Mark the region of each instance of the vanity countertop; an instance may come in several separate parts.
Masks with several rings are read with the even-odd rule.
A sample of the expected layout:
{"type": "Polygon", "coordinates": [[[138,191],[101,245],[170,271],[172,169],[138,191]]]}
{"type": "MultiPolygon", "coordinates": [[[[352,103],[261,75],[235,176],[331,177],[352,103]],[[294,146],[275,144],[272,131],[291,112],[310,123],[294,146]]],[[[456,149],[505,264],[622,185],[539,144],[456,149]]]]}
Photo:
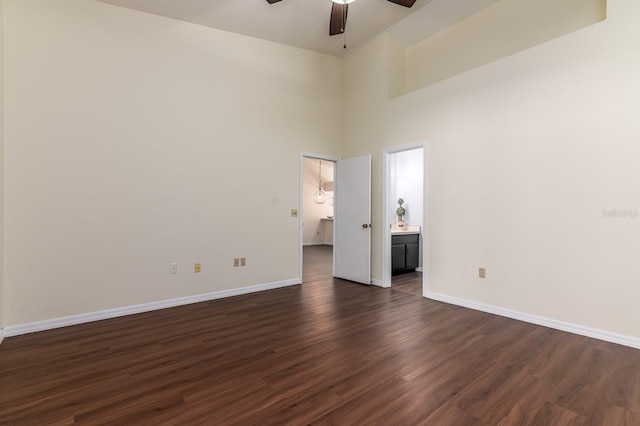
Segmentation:
{"type": "Polygon", "coordinates": [[[398,226],[392,226],[391,229],[391,235],[395,235],[414,234],[420,234],[421,228],[420,226],[406,226],[402,229],[397,227],[398,226]]]}

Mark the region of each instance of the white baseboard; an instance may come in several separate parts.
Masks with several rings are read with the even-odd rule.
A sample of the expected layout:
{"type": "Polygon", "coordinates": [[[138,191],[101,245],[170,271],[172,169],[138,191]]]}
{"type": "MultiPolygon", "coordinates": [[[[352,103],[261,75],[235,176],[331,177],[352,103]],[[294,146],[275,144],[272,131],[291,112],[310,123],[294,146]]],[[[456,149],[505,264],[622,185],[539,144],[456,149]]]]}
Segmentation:
{"type": "Polygon", "coordinates": [[[5,327],[4,332],[4,337],[9,337],[68,326],[118,317],[146,312],[229,297],[289,286],[300,284],[300,279],[292,279],[283,281],[263,284],[191,296],[118,308],[69,316],[5,327]]]}
{"type": "Polygon", "coordinates": [[[640,349],[640,338],[618,334],[552,319],[524,313],[503,308],[471,301],[427,291],[425,297],[431,299],[484,312],[522,321],[555,329],[572,333],[634,348],[640,349]]]}
{"type": "Polygon", "coordinates": [[[371,284],[376,286],[384,288],[382,281],[383,280],[373,279],[371,280],[371,284]]]}
{"type": "Polygon", "coordinates": [[[4,328],[0,328],[0,345],[4,339],[5,335],[4,337],[4,328]]]}
{"type": "Polygon", "coordinates": [[[416,270],[416,272],[423,272],[423,267],[418,267],[414,270],[416,270]]]}

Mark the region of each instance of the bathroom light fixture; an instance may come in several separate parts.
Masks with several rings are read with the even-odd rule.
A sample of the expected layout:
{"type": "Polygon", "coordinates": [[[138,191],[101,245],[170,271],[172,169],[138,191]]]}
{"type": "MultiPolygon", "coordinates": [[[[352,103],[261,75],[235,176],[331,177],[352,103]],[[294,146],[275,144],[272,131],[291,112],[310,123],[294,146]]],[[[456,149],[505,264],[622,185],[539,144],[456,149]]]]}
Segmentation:
{"type": "Polygon", "coordinates": [[[318,189],[314,194],[313,201],[317,204],[324,204],[326,200],[326,194],[322,187],[321,176],[321,169],[322,163],[320,159],[319,164],[319,180],[318,189]]]}

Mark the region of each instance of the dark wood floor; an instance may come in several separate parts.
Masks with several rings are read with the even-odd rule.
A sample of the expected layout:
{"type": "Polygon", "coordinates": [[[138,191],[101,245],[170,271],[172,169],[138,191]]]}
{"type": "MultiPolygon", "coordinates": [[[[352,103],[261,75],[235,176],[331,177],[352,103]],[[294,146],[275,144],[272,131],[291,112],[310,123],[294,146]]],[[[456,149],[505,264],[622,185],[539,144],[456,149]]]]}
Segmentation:
{"type": "Polygon", "coordinates": [[[333,273],[333,246],[327,245],[319,245],[315,246],[305,246],[303,249],[303,282],[306,283],[329,279],[332,277],[333,273]]]}
{"type": "MultiPolygon", "coordinates": [[[[311,282],[328,279],[332,277],[332,263],[333,247],[328,245],[320,245],[316,246],[305,246],[303,257],[304,261],[303,274],[303,282],[311,282]]],[[[407,272],[392,276],[392,289],[405,292],[419,296],[423,295],[422,272],[407,272]]]]}
{"type": "Polygon", "coordinates": [[[349,425],[640,425],[640,351],[429,300],[404,291],[366,286],[329,278],[311,280],[302,285],[5,339],[0,348],[0,424],[164,424],[179,425],[326,424],[349,425]]]}
{"type": "Polygon", "coordinates": [[[423,280],[421,272],[414,272],[412,271],[392,276],[392,281],[391,285],[394,290],[402,291],[416,296],[422,297],[423,291],[423,280]]]}

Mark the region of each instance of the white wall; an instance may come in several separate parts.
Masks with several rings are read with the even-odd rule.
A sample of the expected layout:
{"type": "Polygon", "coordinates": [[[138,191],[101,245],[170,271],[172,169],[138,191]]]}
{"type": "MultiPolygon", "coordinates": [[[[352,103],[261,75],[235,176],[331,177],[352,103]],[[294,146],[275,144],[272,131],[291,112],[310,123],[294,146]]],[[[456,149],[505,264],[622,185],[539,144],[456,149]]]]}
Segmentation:
{"type": "Polygon", "coordinates": [[[342,63],[336,58],[88,0],[6,0],[5,5],[5,237],[5,325],[10,326],[59,317],[298,278],[299,268],[299,219],[290,217],[290,209],[299,206],[299,152],[308,151],[338,156],[341,137],[342,63]],[[233,268],[233,257],[247,257],[247,267],[233,268]],[[178,275],[169,275],[169,263],[178,262],[178,275]],[[193,263],[202,261],[202,274],[193,274],[193,263]]]}
{"type": "Polygon", "coordinates": [[[406,212],[404,219],[406,224],[412,226],[422,226],[423,220],[423,197],[424,199],[423,176],[424,171],[423,162],[423,149],[419,148],[390,154],[390,173],[392,177],[390,184],[390,207],[389,216],[394,224],[397,220],[396,210],[398,206],[397,202],[399,198],[403,198],[406,212]]]}
{"type": "MultiPolygon", "coordinates": [[[[303,245],[320,245],[332,243],[332,226],[321,219],[333,216],[333,206],[331,199],[333,196],[333,192],[327,192],[327,201],[323,204],[315,204],[313,201],[313,195],[317,191],[319,182],[319,166],[320,160],[306,157],[303,160],[303,245]]],[[[334,172],[333,171],[334,163],[330,161],[322,161],[322,182],[323,184],[334,179],[334,172]]]]}
{"type": "Polygon", "coordinates": [[[640,111],[640,33],[637,29],[640,5],[636,0],[608,0],[608,20],[389,101],[404,81],[391,74],[400,72],[398,46],[384,35],[345,59],[345,126],[342,134],[342,62],[335,58],[85,0],[4,0],[4,141],[5,261],[3,301],[4,326],[293,278],[299,274],[298,222],[288,212],[298,205],[299,151],[320,152],[336,156],[373,155],[373,278],[381,278],[382,149],[425,140],[429,142],[429,283],[431,292],[640,338],[639,285],[640,217],[604,217],[603,210],[638,210],[640,111]],[[232,268],[232,257],[247,256],[247,268],[232,268]],[[179,262],[179,275],[168,275],[168,263],[179,262]],[[479,265],[487,268],[487,280],[476,278],[479,265]],[[191,273],[193,262],[203,262],[202,274],[191,273]]]}
{"type": "Polygon", "coordinates": [[[640,107],[640,30],[640,3],[635,0],[609,0],[607,20],[392,100],[387,97],[389,42],[383,36],[348,57],[345,64],[346,110],[344,156],[373,153],[374,228],[372,277],[381,278],[381,196],[381,153],[384,148],[427,140],[429,147],[428,182],[429,292],[634,338],[640,338],[640,285],[640,264],[636,259],[640,249],[640,217],[604,218],[603,209],[639,209],[640,122],[636,118],[640,107]],[[487,279],[477,279],[479,266],[487,267],[487,279]]]}
{"type": "Polygon", "coordinates": [[[606,19],[606,0],[504,0],[498,1],[461,21],[456,25],[451,26],[430,37],[425,39],[406,49],[406,75],[404,81],[409,92],[463,72],[505,57],[602,20],[606,19]]]}

